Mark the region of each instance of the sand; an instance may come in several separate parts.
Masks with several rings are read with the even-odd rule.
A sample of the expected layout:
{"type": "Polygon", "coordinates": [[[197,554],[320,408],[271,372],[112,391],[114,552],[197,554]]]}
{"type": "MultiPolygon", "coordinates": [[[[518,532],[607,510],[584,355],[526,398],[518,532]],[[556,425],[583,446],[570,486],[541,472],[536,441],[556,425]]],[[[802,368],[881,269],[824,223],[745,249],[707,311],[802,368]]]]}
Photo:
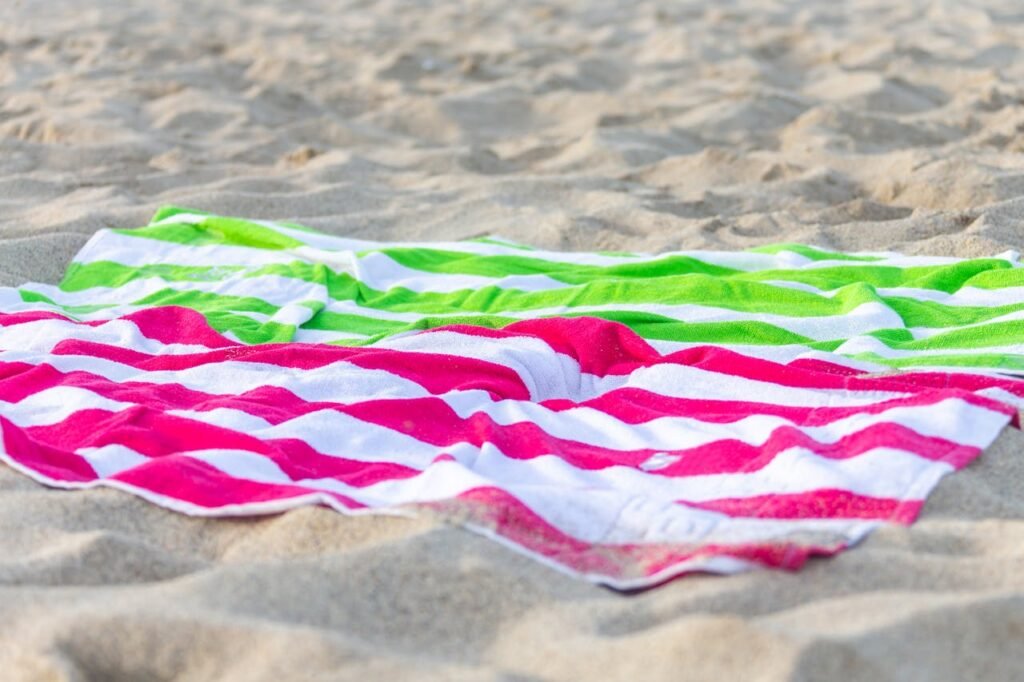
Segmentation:
{"type": "MultiPolygon", "coordinates": [[[[751,1],[682,3],[336,2],[5,0],[0,12],[0,284],[57,280],[74,252],[100,227],[142,225],[159,204],[174,203],[222,213],[295,220],[339,234],[371,238],[461,238],[493,233],[558,249],[736,248],[793,240],[828,247],[974,256],[1021,247],[1024,211],[1024,13],[1016,2],[751,1]]],[[[1024,477],[1024,436],[1010,430],[976,464],[944,481],[913,528],[887,528],[838,558],[812,561],[802,572],[687,577],[642,594],[624,595],[575,581],[476,535],[427,520],[352,518],[313,508],[262,519],[197,520],[168,512],[121,493],[51,491],[0,468],[0,675],[4,680],[411,679],[575,680],[1004,680],[1024,678],[1024,477]]]]}

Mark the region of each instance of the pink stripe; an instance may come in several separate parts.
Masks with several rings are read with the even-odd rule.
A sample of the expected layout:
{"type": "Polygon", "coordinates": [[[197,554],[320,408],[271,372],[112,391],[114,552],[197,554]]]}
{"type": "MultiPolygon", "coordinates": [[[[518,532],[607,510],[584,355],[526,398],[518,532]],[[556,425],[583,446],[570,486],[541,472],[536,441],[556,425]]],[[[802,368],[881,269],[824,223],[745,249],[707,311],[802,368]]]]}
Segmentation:
{"type": "Polygon", "coordinates": [[[93,357],[112,361],[146,371],[177,371],[228,361],[266,364],[295,369],[312,370],[342,361],[366,369],[378,369],[417,383],[430,393],[436,394],[459,390],[484,390],[496,396],[518,399],[529,399],[529,391],[518,374],[512,369],[485,361],[446,354],[412,353],[376,348],[350,348],[320,344],[289,344],[240,345],[194,354],[154,355],[94,342],[78,340],[65,340],[56,345],[52,352],[56,355],[93,357]]]}
{"type": "Polygon", "coordinates": [[[433,331],[454,331],[466,335],[505,338],[524,336],[540,339],[555,351],[577,360],[583,372],[599,376],[627,374],[637,368],[658,362],[662,355],[648,343],[625,325],[594,317],[567,317],[563,318],[544,318],[519,321],[497,330],[465,325],[459,325],[438,329],[433,331]]]}
{"type": "Polygon", "coordinates": [[[315,491],[295,485],[280,485],[235,478],[204,462],[180,455],[152,460],[142,465],[116,475],[112,479],[171,499],[180,500],[211,510],[229,506],[237,506],[236,514],[246,514],[246,506],[254,506],[263,503],[276,502],[315,493],[336,499],[342,506],[353,509],[363,507],[359,503],[344,496],[324,491],[315,491]]]}
{"type": "Polygon", "coordinates": [[[908,525],[916,519],[923,505],[923,501],[914,499],[906,500],[865,496],[841,489],[824,489],[801,493],[781,493],[739,498],[724,498],[700,502],[678,501],[687,506],[713,511],[731,516],[773,519],[808,519],[812,518],[833,519],[876,519],[908,525]]]}
{"type": "Polygon", "coordinates": [[[150,458],[165,458],[192,451],[217,449],[250,451],[272,460],[290,479],[317,478],[334,478],[354,486],[367,486],[387,480],[398,480],[417,475],[419,470],[391,462],[366,462],[321,453],[303,441],[295,439],[261,439],[233,430],[160,412],[144,406],[137,406],[116,412],[96,409],[78,411],[58,424],[26,427],[23,432],[34,442],[69,452],[82,448],[121,445],[150,458]]]}
{"type": "Polygon", "coordinates": [[[1000,388],[1011,394],[1024,397],[1024,380],[999,377],[981,374],[970,374],[959,372],[909,372],[905,374],[895,375],[895,378],[920,387],[937,388],[943,389],[950,388],[968,391],[976,391],[994,388],[1000,388]]]}
{"type": "MultiPolygon", "coordinates": [[[[826,371],[811,370],[806,363],[781,364],[740,354],[723,348],[708,346],[689,349],[665,356],[666,360],[697,367],[717,373],[728,374],[790,387],[855,391],[909,393],[935,388],[955,389],[962,375],[927,373],[888,374],[877,376],[843,373],[830,368],[826,371]]],[[[1010,379],[1004,380],[990,377],[986,387],[1005,386],[1019,391],[1024,383],[1010,379]]]]}
{"type": "MultiPolygon", "coordinates": [[[[892,380],[922,388],[958,389],[968,391],[976,391],[991,388],[1000,388],[1014,395],[1024,397],[1024,380],[1007,377],[1000,377],[987,374],[978,374],[963,372],[950,372],[906,370],[888,377],[892,380]]],[[[790,367],[850,376],[864,374],[860,370],[817,359],[798,359],[786,365],[790,367]]]]}
{"type": "Polygon", "coordinates": [[[830,406],[812,407],[792,406],[746,401],[706,400],[670,397],[640,389],[626,387],[615,390],[589,400],[578,403],[562,398],[538,403],[551,411],[562,411],[582,407],[597,410],[630,424],[640,424],[660,417],[677,416],[696,418],[709,423],[730,423],[756,414],[781,417],[802,426],[820,426],[858,414],[878,414],[897,407],[914,407],[928,405],[955,398],[974,406],[1010,416],[1017,414],[1014,407],[993,399],[956,389],[942,390],[923,388],[906,396],[863,405],[836,407],[830,406]]]}
{"type": "Polygon", "coordinates": [[[820,443],[798,429],[788,426],[774,429],[763,445],[751,445],[741,441],[725,439],[687,450],[670,452],[681,459],[677,462],[649,473],[671,477],[732,473],[749,473],[769,465],[780,453],[793,448],[803,448],[820,457],[831,459],[850,459],[877,448],[892,447],[927,459],[945,462],[956,468],[961,468],[976,458],[981,452],[978,448],[960,444],[939,438],[923,436],[897,423],[878,423],[843,437],[833,443],[820,443]]]}
{"type": "Polygon", "coordinates": [[[119,318],[134,323],[142,335],[165,344],[179,343],[205,346],[211,348],[224,348],[238,345],[212,328],[202,314],[194,310],[179,306],[160,306],[137,311],[119,318]]]}
{"type": "Polygon", "coordinates": [[[799,358],[787,364],[790,367],[815,372],[821,372],[845,376],[855,376],[865,374],[865,371],[852,367],[834,362],[830,362],[817,358],[799,358]]]}
{"type": "Polygon", "coordinates": [[[4,451],[15,461],[24,467],[57,481],[83,482],[97,479],[97,475],[88,461],[72,452],[34,440],[21,429],[0,415],[4,451]]]}
{"type": "Polygon", "coordinates": [[[88,326],[96,326],[107,323],[106,321],[84,322],[74,320],[67,315],[49,311],[21,311],[23,312],[7,313],[0,312],[0,327],[14,326],[22,324],[46,320],[50,320],[65,321],[88,326]]]}

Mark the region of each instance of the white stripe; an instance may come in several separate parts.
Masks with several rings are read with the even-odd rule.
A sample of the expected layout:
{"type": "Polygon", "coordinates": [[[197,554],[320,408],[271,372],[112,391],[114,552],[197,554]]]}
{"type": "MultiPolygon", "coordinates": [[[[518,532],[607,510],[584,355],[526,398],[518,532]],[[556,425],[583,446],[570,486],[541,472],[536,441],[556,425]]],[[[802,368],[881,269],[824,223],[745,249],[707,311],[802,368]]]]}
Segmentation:
{"type": "Polygon", "coordinates": [[[457,274],[435,274],[406,267],[382,253],[371,253],[358,259],[356,277],[371,289],[384,290],[400,287],[417,292],[446,293],[465,290],[472,290],[490,286],[525,291],[539,291],[568,288],[572,286],[544,275],[510,275],[499,277],[457,274]]]}
{"type": "Polygon", "coordinates": [[[751,400],[761,399],[776,405],[793,406],[820,405],[823,400],[830,406],[859,406],[899,397],[903,394],[891,391],[855,391],[848,389],[805,389],[707,371],[696,367],[674,364],[660,364],[653,367],[639,369],[630,374],[629,386],[671,397],[696,397],[708,400],[735,400],[739,397],[748,396],[751,400]]]}
{"type": "Polygon", "coordinates": [[[659,315],[690,323],[741,321],[763,322],[817,341],[843,339],[853,335],[865,334],[876,330],[903,327],[903,319],[890,308],[879,302],[868,302],[840,315],[811,317],[737,311],[727,308],[699,304],[611,303],[600,305],[568,306],[556,306],[523,310],[469,311],[436,314],[432,313],[396,312],[361,306],[350,300],[331,300],[326,309],[337,313],[359,315],[371,318],[410,323],[426,318],[463,317],[467,315],[492,315],[516,319],[529,319],[567,314],[580,315],[603,312],[635,312],[659,315]]]}
{"type": "Polygon", "coordinates": [[[50,355],[12,351],[1,351],[0,362],[22,362],[30,364],[48,364],[63,373],[81,371],[92,373],[118,383],[134,381],[181,386],[214,395],[235,395],[264,386],[285,388],[306,401],[326,401],[344,403],[375,399],[422,397],[430,394],[418,384],[383,370],[366,369],[341,361],[329,365],[331,370],[311,372],[286,368],[277,365],[254,362],[223,361],[180,370],[145,371],[120,363],[85,355],[50,355]]]}
{"type": "Polygon", "coordinates": [[[292,341],[299,343],[323,343],[327,344],[336,343],[343,344],[348,341],[355,341],[370,338],[368,335],[351,332],[333,331],[309,329],[298,328],[295,331],[292,341]]]}
{"type": "MultiPolygon", "coordinates": [[[[764,415],[753,415],[734,422],[718,423],[683,417],[662,417],[639,424],[626,423],[612,416],[590,408],[574,408],[561,412],[553,412],[539,405],[508,400],[493,403],[483,391],[467,391],[436,396],[454,409],[460,418],[466,419],[475,414],[486,414],[501,426],[526,422],[534,424],[545,433],[556,438],[621,451],[648,449],[671,451],[687,449],[725,440],[735,440],[759,447],[772,437],[776,429],[787,427],[797,430],[821,443],[830,444],[875,425],[897,424],[924,436],[944,439],[962,445],[981,448],[990,444],[987,435],[1007,422],[1007,415],[952,398],[928,405],[894,408],[875,414],[865,413],[843,418],[822,426],[804,426],[783,418],[764,415]]],[[[348,441],[348,434],[387,428],[349,417],[335,410],[317,410],[274,425],[259,417],[237,409],[218,408],[214,410],[171,410],[171,414],[240,431],[265,440],[290,438],[307,440],[318,437],[316,448],[322,453],[375,462],[388,461],[395,453],[379,450],[377,445],[365,450],[356,446],[358,439],[348,441]],[[346,439],[335,438],[338,432],[346,433],[346,439]]],[[[658,466],[643,467],[646,471],[661,469],[677,461],[677,456],[662,451],[658,466]]],[[[410,450],[423,453],[418,444],[404,447],[397,441],[386,446],[397,451],[410,450]]],[[[422,468],[423,463],[416,460],[402,460],[406,466],[422,468]]]]}
{"type": "Polygon", "coordinates": [[[871,336],[859,336],[847,340],[834,351],[840,354],[856,355],[863,353],[870,353],[886,359],[895,359],[912,357],[921,358],[932,356],[962,356],[969,357],[981,354],[1016,355],[1024,354],[1024,344],[983,346],[974,348],[950,348],[916,349],[908,350],[891,348],[880,340],[871,336]]]}
{"type": "Polygon", "coordinates": [[[976,392],[979,395],[985,396],[998,401],[1006,403],[1018,409],[1018,411],[1024,411],[1024,395],[1017,395],[1009,392],[1001,388],[989,388],[980,390],[976,392]]]}
{"type": "Polygon", "coordinates": [[[75,453],[85,459],[92,467],[99,477],[110,477],[146,463],[150,459],[127,447],[116,444],[109,444],[101,447],[90,447],[77,449],[75,453]]]}
{"type": "MultiPolygon", "coordinates": [[[[1024,287],[1008,287],[989,289],[965,286],[952,293],[931,289],[908,287],[880,287],[873,289],[878,296],[886,298],[905,298],[915,300],[926,300],[949,306],[980,307],[998,307],[1024,303],[1024,287]]],[[[826,298],[833,298],[849,286],[857,286],[849,283],[836,289],[824,290],[804,282],[783,280],[763,280],[758,283],[814,294],[826,298]]]]}
{"type": "Polygon", "coordinates": [[[875,292],[884,297],[896,297],[937,302],[949,306],[988,307],[998,307],[1024,303],[1024,287],[1009,287],[990,289],[965,286],[952,293],[935,290],[906,287],[877,288],[875,292]]]}
{"type": "Polygon", "coordinates": [[[61,306],[38,301],[30,302],[21,301],[19,290],[8,288],[0,288],[0,309],[7,314],[31,312],[43,312],[54,313],[70,320],[87,321],[109,320],[125,316],[143,309],[148,309],[153,306],[120,305],[103,308],[94,311],[70,313],[61,306]],[[20,302],[8,302],[12,295],[20,302]]]}
{"type": "Polygon", "coordinates": [[[100,231],[95,238],[75,258],[74,263],[86,263],[98,261],[111,261],[122,265],[135,267],[157,264],[208,267],[234,266],[254,269],[267,265],[289,263],[297,260],[294,254],[284,250],[273,250],[231,245],[188,245],[141,236],[132,236],[110,231],[100,231]]]}
{"type": "Polygon", "coordinates": [[[309,321],[313,317],[316,312],[315,308],[302,304],[306,301],[288,304],[282,307],[271,316],[269,321],[278,324],[297,327],[309,321]]]}
{"type": "Polygon", "coordinates": [[[32,394],[17,402],[0,401],[0,415],[21,427],[40,426],[48,426],[61,423],[72,415],[80,411],[89,409],[104,410],[115,412],[135,407],[134,403],[112,400],[98,395],[88,390],[71,386],[56,386],[32,394]]]}
{"type": "Polygon", "coordinates": [[[197,344],[168,344],[144,336],[133,322],[123,319],[109,321],[100,326],[87,326],[68,320],[45,319],[0,327],[0,350],[8,350],[38,353],[49,353],[59,344],[65,341],[76,340],[87,341],[149,354],[174,355],[209,352],[211,348],[197,344]]]}
{"type": "Polygon", "coordinates": [[[155,293],[167,290],[182,292],[201,292],[222,296],[254,298],[277,307],[304,300],[326,301],[328,297],[327,289],[324,285],[295,278],[270,275],[252,277],[238,276],[226,277],[213,282],[199,281],[167,280],[159,277],[143,278],[132,280],[114,288],[104,287],[94,287],[72,292],[65,291],[55,286],[43,284],[25,284],[23,290],[39,293],[64,306],[107,305],[131,304],[155,293]]]}
{"type": "Polygon", "coordinates": [[[780,364],[787,364],[800,359],[817,360],[865,372],[892,372],[890,366],[817,350],[801,344],[769,345],[735,344],[731,343],[679,342],[654,339],[644,339],[661,354],[666,355],[692,348],[705,348],[711,346],[727,350],[751,357],[766,360],[780,364]]]}

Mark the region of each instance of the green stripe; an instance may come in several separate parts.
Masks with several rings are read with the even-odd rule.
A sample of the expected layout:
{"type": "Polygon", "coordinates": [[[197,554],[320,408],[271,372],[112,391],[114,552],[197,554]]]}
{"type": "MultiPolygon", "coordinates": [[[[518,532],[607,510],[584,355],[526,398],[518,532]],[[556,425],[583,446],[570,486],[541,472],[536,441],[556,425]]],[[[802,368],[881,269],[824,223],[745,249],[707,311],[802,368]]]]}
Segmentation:
{"type": "Polygon", "coordinates": [[[935,290],[953,294],[964,286],[975,286],[973,280],[992,271],[1005,269],[1009,272],[1003,276],[1004,286],[1024,286],[1024,269],[1020,268],[1009,271],[1011,266],[1002,259],[975,259],[954,264],[900,268],[892,266],[841,266],[807,269],[767,270],[741,274],[741,278],[760,281],[771,280],[781,280],[808,284],[824,291],[829,291],[851,284],[860,284],[882,288],[905,287],[935,290]]]}
{"type": "Polygon", "coordinates": [[[568,284],[584,284],[599,278],[660,277],[683,274],[705,274],[722,276],[739,272],[735,270],[713,265],[688,256],[675,255],[653,260],[648,260],[605,266],[585,265],[545,260],[541,258],[512,255],[483,255],[435,249],[384,248],[359,252],[360,257],[373,253],[385,255],[401,265],[427,273],[471,275],[490,277],[500,277],[522,275],[544,275],[568,284]]]}
{"type": "Polygon", "coordinates": [[[497,237],[489,236],[477,237],[467,241],[471,242],[487,244],[529,252],[535,250],[534,248],[527,245],[517,243],[505,240],[497,237]]]}
{"type": "Polygon", "coordinates": [[[993,346],[1004,346],[1024,344],[1024,335],[1021,331],[1024,321],[1013,320],[950,330],[927,338],[902,342],[897,345],[889,344],[891,347],[903,350],[935,350],[955,348],[962,349],[983,348],[993,346]]]}
{"type": "Polygon", "coordinates": [[[1024,358],[1020,355],[1007,355],[987,353],[980,353],[965,355],[944,354],[940,355],[923,355],[900,358],[884,358],[872,353],[849,354],[850,358],[886,365],[895,368],[940,367],[1016,371],[1024,371],[1024,358]]]}
{"type": "Polygon", "coordinates": [[[213,328],[222,333],[232,332],[240,341],[248,344],[269,343],[285,343],[290,341],[295,337],[296,327],[269,321],[261,322],[254,320],[243,315],[239,315],[227,310],[206,310],[202,312],[213,328]]]}
{"type": "Polygon", "coordinates": [[[210,218],[200,223],[168,223],[127,230],[113,230],[122,235],[197,246],[207,245],[238,246],[269,250],[281,250],[306,246],[304,242],[267,227],[238,219],[210,218]]]}
{"type": "Polygon", "coordinates": [[[160,207],[157,211],[149,223],[157,223],[176,215],[185,214],[209,216],[213,218],[218,217],[213,214],[206,211],[191,209],[172,205],[160,207]]]}
{"type": "Polygon", "coordinates": [[[910,299],[905,297],[885,297],[884,302],[900,316],[908,327],[944,328],[981,323],[1008,314],[1024,310],[1024,303],[1016,303],[990,307],[970,306],[950,306],[931,301],[910,299]]]}
{"type": "Polygon", "coordinates": [[[244,266],[187,266],[167,264],[155,264],[140,266],[128,266],[109,261],[93,261],[88,263],[71,263],[59,288],[67,292],[75,292],[97,287],[117,288],[135,280],[158,278],[170,282],[215,282],[222,281],[228,276],[249,276],[244,266]]]}
{"type": "Polygon", "coordinates": [[[777,244],[757,247],[748,250],[755,253],[774,254],[782,252],[791,252],[796,253],[814,261],[826,260],[859,261],[870,262],[883,260],[883,257],[853,254],[848,254],[820,249],[814,247],[790,243],[777,244]]]}

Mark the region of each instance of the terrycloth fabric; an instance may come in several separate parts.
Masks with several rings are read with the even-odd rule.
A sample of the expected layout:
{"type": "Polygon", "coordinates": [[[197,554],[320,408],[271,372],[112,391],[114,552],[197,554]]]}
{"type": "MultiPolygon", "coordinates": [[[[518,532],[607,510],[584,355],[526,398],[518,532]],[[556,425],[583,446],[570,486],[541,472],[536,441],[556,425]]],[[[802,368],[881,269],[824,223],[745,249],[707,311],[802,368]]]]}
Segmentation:
{"type": "Polygon", "coordinates": [[[250,222],[167,209],[142,231],[101,231],[79,254],[61,285],[0,290],[0,423],[3,460],[45,483],[66,487],[115,486],[188,514],[266,513],[317,502],[350,512],[431,509],[579,576],[623,588],[648,586],[687,570],[735,571],[755,565],[797,567],[809,554],[837,552],[883,522],[910,523],[939,478],[976,458],[1024,404],[1024,382],[992,371],[1024,371],[1024,273],[1014,255],[974,261],[831,253],[796,245],[743,253],[699,252],[650,256],[537,252],[496,239],[454,244],[386,245],[335,238],[294,226],[250,222]],[[956,368],[891,372],[887,366],[956,368]]]}

